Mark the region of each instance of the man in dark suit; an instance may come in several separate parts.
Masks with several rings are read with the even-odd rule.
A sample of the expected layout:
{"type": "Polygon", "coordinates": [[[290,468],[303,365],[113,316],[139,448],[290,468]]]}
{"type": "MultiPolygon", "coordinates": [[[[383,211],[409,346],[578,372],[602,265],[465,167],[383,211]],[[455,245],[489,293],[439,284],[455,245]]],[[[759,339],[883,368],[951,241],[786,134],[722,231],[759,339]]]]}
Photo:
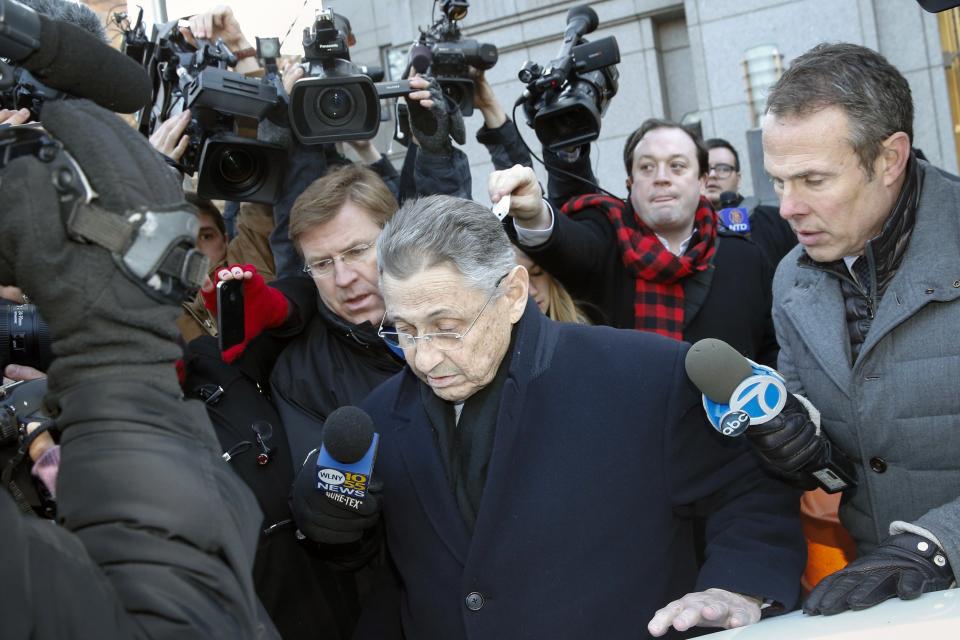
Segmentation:
{"type": "Polygon", "coordinates": [[[512,193],[508,230],[525,253],[563,284],[575,299],[591,303],[603,313],[611,326],[649,331],[690,342],[709,337],[726,341],[747,357],[762,364],[775,365],[778,350],[770,317],[772,269],[759,247],[739,234],[718,228],[717,217],[708,199],[700,195],[708,173],[708,154],[701,138],[688,129],[667,120],[648,119],[625,141],[623,158],[629,197],[625,200],[597,193],[588,186],[595,179],[584,147],[577,161],[564,163],[560,155],[548,155],[549,203],[541,199],[542,192],[532,169],[518,166],[490,175],[490,197],[494,203],[512,193]],[[582,176],[580,181],[569,177],[570,172],[582,176]],[[550,168],[566,168],[566,175],[550,168]]]}
{"type": "Polygon", "coordinates": [[[364,403],[382,437],[375,472],[384,485],[381,501],[388,546],[400,576],[402,626],[407,638],[636,638],[648,631],[657,636],[701,626],[732,627],[757,622],[765,605],[773,612],[794,606],[805,555],[797,514],[797,494],[763,474],[745,445],[714,433],[704,419],[700,399],[683,371],[687,344],[647,333],[555,323],[545,318],[528,295],[528,272],[516,264],[512,248],[499,220],[480,204],[440,195],[405,204],[383,230],[376,246],[386,313],[380,336],[403,351],[408,366],[373,392],[364,403]],[[693,548],[691,519],[700,514],[707,518],[707,560],[698,570],[693,548]]]}

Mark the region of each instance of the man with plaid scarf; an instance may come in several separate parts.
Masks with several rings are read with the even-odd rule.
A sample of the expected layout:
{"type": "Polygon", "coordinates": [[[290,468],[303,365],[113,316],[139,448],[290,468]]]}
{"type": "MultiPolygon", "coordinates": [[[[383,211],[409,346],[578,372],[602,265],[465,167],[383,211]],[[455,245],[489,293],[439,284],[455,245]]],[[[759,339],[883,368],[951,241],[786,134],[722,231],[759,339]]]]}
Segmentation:
{"type": "MultiPolygon", "coordinates": [[[[752,360],[773,366],[778,352],[770,315],[772,271],[759,248],[745,238],[719,229],[710,202],[700,195],[707,171],[707,151],[700,137],[675,123],[649,118],[628,138],[623,152],[629,196],[626,202],[606,195],[584,193],[593,180],[588,145],[581,148],[578,160],[567,164],[568,174],[550,170],[550,203],[545,201],[533,171],[519,166],[490,175],[490,195],[494,203],[509,194],[513,225],[508,225],[516,243],[567,288],[574,297],[597,306],[611,326],[649,331],[691,342],[708,337],[723,339],[752,360]]],[[[564,165],[558,155],[547,155],[548,169],[564,165]]]]}

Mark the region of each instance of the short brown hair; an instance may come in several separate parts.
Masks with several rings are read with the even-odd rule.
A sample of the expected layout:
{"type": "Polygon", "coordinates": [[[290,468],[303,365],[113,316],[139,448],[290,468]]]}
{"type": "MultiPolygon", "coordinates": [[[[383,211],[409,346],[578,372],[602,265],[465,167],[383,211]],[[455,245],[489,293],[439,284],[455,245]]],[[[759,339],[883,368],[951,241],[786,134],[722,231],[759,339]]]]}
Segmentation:
{"type": "Polygon", "coordinates": [[[658,118],[651,118],[646,120],[628,137],[624,147],[623,158],[627,176],[631,175],[633,160],[633,152],[643,137],[652,130],[664,128],[674,128],[685,132],[695,144],[698,166],[698,175],[702,176],[708,174],[708,151],[701,136],[692,129],[688,127],[672,121],[658,118]]]}
{"type": "Polygon", "coordinates": [[[349,201],[366,211],[376,225],[382,229],[398,208],[397,201],[379,176],[370,169],[354,164],[349,164],[332,170],[326,175],[313,182],[296,200],[292,206],[289,223],[289,236],[299,252],[300,245],[299,239],[312,228],[330,221],[337,215],[344,204],[349,201]]]}
{"type": "Polygon", "coordinates": [[[844,43],[831,44],[821,43],[795,59],[768,94],[766,111],[772,115],[802,118],[827,107],[836,106],[846,114],[849,125],[849,142],[858,156],[861,165],[869,179],[874,178],[874,164],[883,149],[883,142],[892,134],[902,131],[913,141],[914,111],[911,90],[907,79],[880,54],[873,50],[859,45],[844,43]]]}

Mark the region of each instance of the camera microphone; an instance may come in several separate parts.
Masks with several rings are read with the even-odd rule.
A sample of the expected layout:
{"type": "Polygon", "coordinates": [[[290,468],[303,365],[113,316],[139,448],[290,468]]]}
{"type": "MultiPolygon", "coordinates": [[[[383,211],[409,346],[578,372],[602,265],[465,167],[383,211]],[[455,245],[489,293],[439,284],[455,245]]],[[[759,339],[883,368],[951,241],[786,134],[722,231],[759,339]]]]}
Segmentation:
{"type": "Polygon", "coordinates": [[[415,69],[417,73],[422,74],[426,73],[432,63],[433,57],[431,48],[427,45],[418,42],[411,46],[409,55],[410,65],[415,69]]]}
{"type": "Polygon", "coordinates": [[[86,98],[109,110],[125,113],[132,113],[149,104],[152,97],[152,89],[149,78],[141,66],[124,54],[113,49],[80,27],[64,22],[47,18],[16,2],[9,0],[0,0],[0,55],[25,69],[50,88],[81,98],[86,98]]]}

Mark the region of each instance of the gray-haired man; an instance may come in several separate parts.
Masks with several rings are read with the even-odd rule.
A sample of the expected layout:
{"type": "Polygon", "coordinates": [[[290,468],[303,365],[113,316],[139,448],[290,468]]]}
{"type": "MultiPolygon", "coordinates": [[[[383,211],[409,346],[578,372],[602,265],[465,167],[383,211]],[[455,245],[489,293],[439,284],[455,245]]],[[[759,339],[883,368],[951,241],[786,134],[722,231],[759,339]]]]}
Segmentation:
{"type": "Polygon", "coordinates": [[[773,314],[781,351],[778,365],[792,391],[807,396],[821,413],[819,430],[810,420],[789,422],[781,432],[747,433],[772,464],[790,472],[833,448],[842,450],[856,464],[859,486],[845,493],[839,516],[859,546],[860,559],[822,582],[804,605],[807,612],[828,614],[865,608],[891,597],[911,598],[951,585],[960,567],[960,400],[955,388],[960,375],[960,345],[955,337],[960,318],[960,186],[954,178],[918,159],[911,150],[913,106],[908,81],[878,53],[854,44],[820,45],[796,59],[770,93],[763,131],[765,166],[781,198],[780,212],[798,235],[800,245],[783,259],[775,277],[773,314]]]}
{"type": "Polygon", "coordinates": [[[683,631],[695,625],[733,627],[758,621],[763,600],[787,609],[794,604],[805,550],[797,519],[797,493],[763,475],[746,446],[713,433],[703,418],[699,396],[687,380],[682,365],[688,345],[648,333],[555,323],[547,320],[528,296],[528,273],[515,263],[512,246],[497,217],[478,204],[442,195],[404,204],[378,238],[377,253],[386,318],[380,335],[403,350],[408,367],[374,391],[364,403],[382,437],[375,472],[383,482],[383,517],[388,543],[401,580],[403,630],[408,638],[634,638],[683,631]],[[691,516],[706,513],[708,558],[699,571],[693,550],[691,516]]]}

